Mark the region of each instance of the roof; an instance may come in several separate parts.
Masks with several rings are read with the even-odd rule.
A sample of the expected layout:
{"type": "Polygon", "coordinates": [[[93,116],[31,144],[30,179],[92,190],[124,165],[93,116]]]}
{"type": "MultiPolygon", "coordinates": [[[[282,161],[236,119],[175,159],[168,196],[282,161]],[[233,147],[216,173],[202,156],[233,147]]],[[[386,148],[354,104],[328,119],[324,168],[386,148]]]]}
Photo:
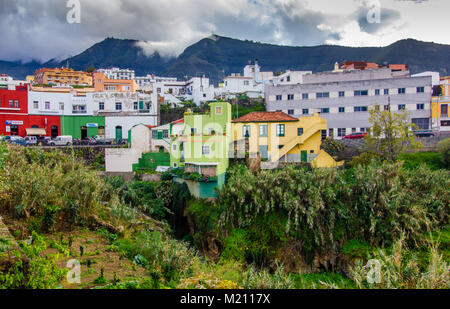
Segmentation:
{"type": "Polygon", "coordinates": [[[184,118],[177,120],[171,123],[174,124],[184,123],[184,118]]]}
{"type": "Polygon", "coordinates": [[[298,119],[290,116],[283,112],[253,112],[244,116],[232,121],[234,123],[238,123],[259,122],[289,122],[298,121],[298,119]]]}

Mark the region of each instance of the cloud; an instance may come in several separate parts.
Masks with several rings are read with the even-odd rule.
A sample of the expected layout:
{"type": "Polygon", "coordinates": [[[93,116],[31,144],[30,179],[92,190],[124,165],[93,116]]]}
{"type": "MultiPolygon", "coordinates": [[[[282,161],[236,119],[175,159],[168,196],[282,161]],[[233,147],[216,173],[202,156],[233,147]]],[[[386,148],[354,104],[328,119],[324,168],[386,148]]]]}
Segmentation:
{"type": "MultiPolygon", "coordinates": [[[[426,23],[430,16],[408,20],[409,9],[417,14],[417,7],[430,7],[440,3],[441,7],[449,6],[447,0],[421,1],[406,1],[382,0],[382,24],[370,24],[364,18],[367,14],[367,0],[197,0],[81,0],[81,24],[68,24],[66,20],[67,8],[67,0],[0,0],[0,29],[3,29],[0,47],[0,60],[22,60],[27,61],[34,59],[45,61],[51,58],[61,59],[77,54],[106,37],[136,39],[144,54],[151,55],[157,51],[164,57],[173,57],[179,55],[187,46],[214,33],[220,35],[269,43],[289,45],[348,44],[359,46],[376,43],[388,44],[407,35],[413,36],[405,30],[415,28],[413,33],[420,34],[421,20],[426,23]]],[[[443,17],[440,23],[449,23],[443,17]]],[[[446,12],[440,8],[438,12],[446,12]]]]}

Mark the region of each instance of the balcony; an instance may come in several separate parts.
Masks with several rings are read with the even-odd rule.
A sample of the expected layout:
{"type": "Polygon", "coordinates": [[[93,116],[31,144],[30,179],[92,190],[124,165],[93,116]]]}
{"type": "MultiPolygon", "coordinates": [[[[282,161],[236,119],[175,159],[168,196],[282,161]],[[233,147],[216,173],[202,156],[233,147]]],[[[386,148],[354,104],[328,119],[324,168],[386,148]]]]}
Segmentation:
{"type": "Polygon", "coordinates": [[[85,110],[74,110],[73,109],[72,114],[87,114],[87,111],[85,110]]]}

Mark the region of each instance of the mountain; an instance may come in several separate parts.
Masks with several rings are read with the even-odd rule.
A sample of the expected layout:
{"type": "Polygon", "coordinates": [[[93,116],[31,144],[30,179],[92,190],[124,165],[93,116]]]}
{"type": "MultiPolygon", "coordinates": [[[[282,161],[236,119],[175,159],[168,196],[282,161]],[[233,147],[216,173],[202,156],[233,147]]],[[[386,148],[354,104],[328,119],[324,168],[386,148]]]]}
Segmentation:
{"type": "Polygon", "coordinates": [[[404,63],[408,64],[412,73],[416,73],[424,71],[437,71],[446,76],[450,71],[450,45],[446,45],[419,41],[411,39],[402,40],[385,47],[369,47],[359,48],[328,45],[309,47],[302,47],[282,46],[229,38],[215,35],[204,39],[186,48],[183,53],[176,58],[167,59],[156,53],[148,58],[136,44],[139,41],[108,38],[94,45],[82,53],[59,62],[52,61],[42,64],[37,62],[27,63],[0,61],[0,72],[8,74],[16,78],[23,78],[28,74],[33,74],[34,70],[41,67],[69,66],[78,70],[85,70],[89,67],[104,68],[115,66],[117,67],[134,69],[138,76],[153,74],[182,78],[203,75],[209,76],[213,82],[219,82],[225,75],[242,72],[243,66],[251,60],[258,59],[263,70],[278,72],[288,70],[310,70],[314,72],[331,70],[336,62],[348,60],[362,60],[380,63],[404,63]]]}

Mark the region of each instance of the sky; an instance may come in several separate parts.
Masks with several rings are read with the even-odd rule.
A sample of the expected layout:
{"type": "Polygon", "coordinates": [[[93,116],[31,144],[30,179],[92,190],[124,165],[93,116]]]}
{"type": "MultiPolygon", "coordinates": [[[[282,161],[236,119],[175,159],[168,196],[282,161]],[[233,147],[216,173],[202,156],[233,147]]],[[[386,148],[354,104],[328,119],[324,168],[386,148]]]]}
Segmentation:
{"type": "Polygon", "coordinates": [[[107,37],[139,40],[138,45],[146,55],[151,55],[156,51],[166,57],[178,56],[188,46],[212,34],[267,43],[297,46],[311,46],[325,44],[352,46],[386,46],[400,39],[413,38],[419,40],[446,44],[450,44],[450,36],[445,33],[450,25],[448,15],[450,8],[450,0],[0,0],[0,27],[1,31],[0,60],[26,62],[31,60],[46,61],[53,58],[60,60],[76,55],[107,37]]]}

